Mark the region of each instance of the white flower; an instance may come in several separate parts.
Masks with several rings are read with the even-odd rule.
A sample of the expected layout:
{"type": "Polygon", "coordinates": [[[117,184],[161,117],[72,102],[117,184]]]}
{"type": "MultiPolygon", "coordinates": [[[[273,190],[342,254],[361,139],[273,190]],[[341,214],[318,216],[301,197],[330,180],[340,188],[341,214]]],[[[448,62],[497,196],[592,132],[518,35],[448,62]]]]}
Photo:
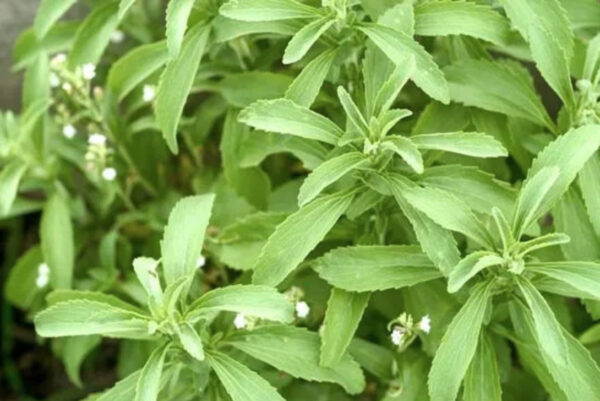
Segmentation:
{"type": "Polygon", "coordinates": [[[38,288],[42,288],[46,286],[48,284],[49,280],[49,275],[50,271],[49,266],[45,263],[41,263],[38,267],[38,274],[36,280],[36,285],[38,288]]]}
{"type": "Polygon", "coordinates": [[[96,69],[95,65],[91,63],[87,63],[82,66],[82,74],[83,78],[87,80],[91,80],[95,77],[96,73],[96,69]]]}
{"type": "Polygon", "coordinates": [[[404,331],[401,327],[397,326],[393,328],[393,329],[390,336],[391,338],[392,343],[396,345],[400,345],[402,341],[404,333],[404,331]]]}
{"type": "Polygon", "coordinates": [[[143,100],[148,103],[153,101],[155,98],[156,93],[156,89],[155,86],[151,85],[144,85],[143,90],[143,100]]]}
{"type": "Polygon", "coordinates": [[[111,167],[106,167],[108,168],[103,169],[102,173],[102,177],[107,181],[112,181],[116,178],[117,174],[117,170],[111,167]]]}
{"type": "Polygon", "coordinates": [[[297,316],[300,318],[304,318],[307,317],[310,311],[310,308],[307,303],[303,301],[298,301],[300,302],[297,302],[295,307],[297,316]]]}
{"type": "Polygon", "coordinates": [[[94,133],[89,136],[88,141],[89,144],[92,145],[103,146],[106,142],[106,137],[103,135],[98,133],[94,133]]]}
{"type": "Polygon", "coordinates": [[[419,323],[419,329],[427,334],[430,333],[431,327],[431,321],[428,315],[424,315],[426,316],[423,316],[419,323]]]}
{"type": "Polygon", "coordinates": [[[62,132],[65,137],[69,139],[73,138],[77,133],[77,132],[74,126],[70,124],[68,124],[64,126],[62,132]]]}
{"type": "Polygon", "coordinates": [[[64,82],[66,83],[63,83],[62,88],[65,92],[70,93],[71,93],[72,89],[72,85],[68,82],[64,82]]]}
{"type": "Polygon", "coordinates": [[[196,265],[197,268],[200,269],[204,266],[206,262],[206,258],[204,256],[200,255],[197,260],[196,265]]]}
{"type": "Polygon", "coordinates": [[[124,40],[125,36],[123,32],[120,30],[116,30],[111,34],[110,41],[113,43],[120,43],[124,40]]]}
{"type": "Polygon", "coordinates": [[[50,86],[53,88],[55,88],[59,87],[61,83],[60,79],[57,74],[51,73],[49,79],[50,86]]]}
{"type": "Polygon", "coordinates": [[[242,313],[238,313],[235,317],[233,322],[234,326],[238,329],[242,329],[246,327],[247,322],[245,317],[242,313]]]}
{"type": "Polygon", "coordinates": [[[56,67],[61,65],[66,62],[66,56],[64,53],[61,53],[57,54],[51,59],[50,63],[52,67],[56,67]]]}

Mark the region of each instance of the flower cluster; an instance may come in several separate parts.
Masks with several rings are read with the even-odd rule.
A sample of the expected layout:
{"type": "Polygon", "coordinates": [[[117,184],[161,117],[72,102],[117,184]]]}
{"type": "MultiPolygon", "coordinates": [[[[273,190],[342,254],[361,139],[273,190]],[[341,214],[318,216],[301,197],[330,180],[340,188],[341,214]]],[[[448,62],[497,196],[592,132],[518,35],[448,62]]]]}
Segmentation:
{"type": "Polygon", "coordinates": [[[431,330],[431,321],[428,315],[423,316],[418,322],[414,322],[412,315],[405,313],[403,313],[388,324],[388,328],[391,332],[390,336],[391,342],[401,350],[406,349],[416,338],[419,333],[429,334],[431,330]]]}

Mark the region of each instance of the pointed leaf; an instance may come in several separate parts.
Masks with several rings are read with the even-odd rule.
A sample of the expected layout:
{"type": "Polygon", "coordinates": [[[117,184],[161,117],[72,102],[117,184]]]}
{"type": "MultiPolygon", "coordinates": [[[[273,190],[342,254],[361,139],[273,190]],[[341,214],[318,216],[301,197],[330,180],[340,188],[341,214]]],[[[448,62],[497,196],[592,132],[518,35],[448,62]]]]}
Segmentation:
{"type": "Polygon", "coordinates": [[[233,19],[244,21],[272,21],[301,18],[312,18],[320,16],[320,10],[301,3],[294,0],[231,0],[219,8],[219,13],[224,16],[233,19]]]}
{"type": "Polygon", "coordinates": [[[504,259],[492,252],[484,251],[478,251],[470,254],[461,260],[451,272],[448,279],[448,293],[454,293],[461,289],[463,285],[478,273],[488,267],[496,265],[500,265],[504,263],[504,259]]]}
{"type": "Polygon", "coordinates": [[[173,59],[177,57],[180,51],[184,36],[188,24],[188,19],[192,10],[195,0],[173,0],[168,3],[166,14],[166,37],[168,50],[170,58],[173,59]]]}
{"type": "Polygon", "coordinates": [[[75,4],[77,0],[42,0],[38,7],[36,16],[34,22],[34,29],[37,37],[40,39],[44,38],[50,29],[61,17],[70,8],[75,4]]]}
{"type": "Polygon", "coordinates": [[[140,373],[136,386],[135,397],[133,401],[157,401],[160,390],[161,378],[164,362],[169,346],[168,344],[155,349],[150,356],[140,373]]]}
{"type": "Polygon", "coordinates": [[[422,156],[416,145],[411,140],[411,139],[400,136],[389,136],[382,142],[382,146],[392,151],[397,154],[418,174],[423,174],[424,168],[422,156]]]}
{"type": "Polygon", "coordinates": [[[68,62],[70,67],[76,67],[88,63],[97,64],[109,43],[112,34],[118,25],[118,4],[109,1],[107,4],[96,8],[86,18],[77,30],[71,51],[68,57],[68,62]]]}
{"type": "Polygon", "coordinates": [[[75,254],[73,229],[70,214],[69,206],[64,198],[56,192],[47,200],[42,213],[40,228],[41,245],[44,257],[44,260],[50,269],[50,283],[52,287],[56,289],[65,288],[70,288],[72,284],[75,254]]]}
{"type": "Polygon", "coordinates": [[[309,23],[296,33],[289,42],[285,50],[283,57],[283,64],[289,64],[294,63],[302,59],[322,34],[330,28],[335,22],[335,20],[328,16],[309,23]]]}
{"type": "Polygon", "coordinates": [[[16,198],[20,181],[27,169],[27,165],[17,159],[4,167],[0,173],[0,215],[4,215],[9,212],[16,198]]]}
{"type": "Polygon", "coordinates": [[[190,324],[186,323],[178,327],[178,336],[181,343],[186,352],[194,358],[200,361],[204,360],[205,355],[202,341],[199,335],[193,327],[190,324]]]}
{"type": "Polygon", "coordinates": [[[600,264],[592,262],[576,261],[566,261],[562,262],[553,262],[529,263],[525,266],[527,270],[547,276],[569,285],[584,293],[588,294],[589,298],[600,300],[600,264]]]}
{"type": "Polygon", "coordinates": [[[301,106],[309,108],[317,97],[322,85],[338,54],[337,49],[328,49],[321,53],[307,64],[286,91],[285,97],[291,100],[301,106]]]}
{"type": "Polygon", "coordinates": [[[463,401],[502,401],[502,389],[501,389],[499,372],[495,349],[490,337],[484,334],[480,340],[479,345],[467,372],[465,378],[463,401]]]}
{"type": "Polygon", "coordinates": [[[501,143],[493,137],[483,133],[473,132],[453,132],[449,133],[437,133],[417,135],[410,138],[416,145],[419,149],[438,150],[471,156],[484,158],[489,157],[507,157],[508,153],[501,143]]]}

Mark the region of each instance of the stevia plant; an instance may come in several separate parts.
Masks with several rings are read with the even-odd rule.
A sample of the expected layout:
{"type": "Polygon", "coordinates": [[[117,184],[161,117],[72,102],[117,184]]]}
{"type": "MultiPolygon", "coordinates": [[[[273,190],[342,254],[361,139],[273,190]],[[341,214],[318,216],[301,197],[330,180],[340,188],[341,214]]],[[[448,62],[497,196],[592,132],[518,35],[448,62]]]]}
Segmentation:
{"type": "MultiPolygon", "coordinates": [[[[596,401],[600,392],[600,277],[599,162],[600,4],[592,0],[228,0],[93,0],[80,2],[90,10],[82,22],[62,19],[77,0],[42,0],[32,29],[24,32],[15,45],[15,69],[24,71],[22,111],[0,113],[0,213],[9,233],[4,263],[11,266],[5,286],[5,299],[24,313],[15,320],[32,322],[40,347],[49,347],[76,388],[36,389],[23,385],[18,374],[7,375],[6,388],[23,398],[33,395],[65,400],[351,400],[541,400],[596,401]],[[97,382],[98,371],[111,371],[111,383],[97,382]]],[[[4,358],[3,370],[17,372],[12,358],[4,358]]]]}

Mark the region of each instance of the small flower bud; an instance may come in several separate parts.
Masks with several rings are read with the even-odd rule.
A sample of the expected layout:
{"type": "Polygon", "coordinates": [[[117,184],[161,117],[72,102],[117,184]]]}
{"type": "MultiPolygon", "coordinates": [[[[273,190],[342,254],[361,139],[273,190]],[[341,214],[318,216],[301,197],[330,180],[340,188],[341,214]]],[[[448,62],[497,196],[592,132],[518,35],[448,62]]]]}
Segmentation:
{"type": "Polygon", "coordinates": [[[428,315],[426,315],[422,317],[419,323],[419,329],[424,332],[428,334],[430,333],[431,327],[431,321],[428,315]]]}
{"type": "Polygon", "coordinates": [[[112,181],[116,178],[117,174],[117,170],[111,167],[106,167],[108,168],[103,169],[102,174],[103,179],[107,181],[112,181]]]}
{"type": "Polygon", "coordinates": [[[113,43],[120,43],[124,41],[125,35],[121,30],[116,30],[111,34],[110,39],[110,41],[113,43]]]}
{"type": "Polygon", "coordinates": [[[49,266],[45,263],[41,263],[38,267],[38,273],[36,279],[36,286],[39,288],[43,288],[48,284],[49,280],[49,276],[50,270],[49,266]]]}
{"type": "Polygon", "coordinates": [[[246,320],[245,316],[241,313],[238,313],[235,317],[233,323],[237,330],[238,329],[244,329],[246,326],[246,320]]]}
{"type": "Polygon", "coordinates": [[[206,258],[204,256],[200,255],[197,260],[196,265],[197,268],[200,269],[204,266],[206,262],[206,258]]]}
{"type": "Polygon", "coordinates": [[[62,88],[66,93],[70,94],[72,91],[72,86],[69,82],[65,82],[64,84],[63,82],[62,88]]]}
{"type": "Polygon", "coordinates": [[[103,135],[99,133],[94,133],[90,135],[88,139],[88,143],[91,145],[101,146],[105,145],[106,141],[106,137],[103,135]]]}
{"type": "Polygon", "coordinates": [[[54,73],[51,73],[49,79],[49,81],[51,88],[56,88],[60,86],[61,82],[59,76],[54,73]]]}
{"type": "Polygon", "coordinates": [[[55,68],[60,66],[66,62],[66,55],[63,53],[58,53],[60,54],[56,54],[51,60],[50,63],[51,67],[53,67],[55,68]]]}
{"type": "Polygon", "coordinates": [[[155,98],[156,93],[156,89],[155,86],[151,85],[144,85],[143,90],[143,100],[148,103],[153,101],[155,98]]]}
{"type": "Polygon", "coordinates": [[[69,124],[68,124],[64,126],[62,132],[65,137],[69,139],[72,139],[77,133],[77,132],[73,125],[69,124]]]}
{"type": "Polygon", "coordinates": [[[310,308],[307,303],[303,301],[298,301],[300,302],[297,302],[295,307],[296,311],[296,315],[300,318],[306,318],[310,312],[310,308]]]}
{"type": "Polygon", "coordinates": [[[399,346],[402,342],[404,334],[404,329],[403,329],[399,326],[395,326],[392,331],[390,335],[390,336],[392,343],[399,346]]]}
{"type": "Polygon", "coordinates": [[[82,66],[82,75],[84,79],[88,80],[92,80],[96,75],[96,69],[95,65],[91,63],[88,63],[82,66]]]}

